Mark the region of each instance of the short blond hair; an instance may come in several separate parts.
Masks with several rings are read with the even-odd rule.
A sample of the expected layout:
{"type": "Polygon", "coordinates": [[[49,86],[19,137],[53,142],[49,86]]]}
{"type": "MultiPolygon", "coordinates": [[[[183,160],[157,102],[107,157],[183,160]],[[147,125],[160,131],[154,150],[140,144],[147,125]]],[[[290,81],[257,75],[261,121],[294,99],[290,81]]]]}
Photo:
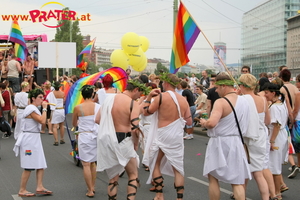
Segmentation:
{"type": "Polygon", "coordinates": [[[255,89],[257,86],[257,79],[251,74],[242,74],[240,78],[239,77],[239,82],[247,88],[249,88],[251,90],[255,90],[255,89]]]}

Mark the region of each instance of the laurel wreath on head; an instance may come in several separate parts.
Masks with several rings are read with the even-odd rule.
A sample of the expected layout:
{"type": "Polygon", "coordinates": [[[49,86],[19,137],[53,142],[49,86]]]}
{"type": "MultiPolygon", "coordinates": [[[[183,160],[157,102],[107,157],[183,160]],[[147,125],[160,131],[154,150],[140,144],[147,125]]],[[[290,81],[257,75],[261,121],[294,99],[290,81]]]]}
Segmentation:
{"type": "Polygon", "coordinates": [[[237,81],[238,86],[239,85],[242,85],[247,88],[251,88],[252,87],[243,82],[239,81],[237,81]]]}
{"type": "Polygon", "coordinates": [[[79,90],[81,91],[85,91],[90,90],[95,88],[95,86],[91,85],[85,85],[79,90]]]}
{"type": "Polygon", "coordinates": [[[53,87],[55,88],[63,86],[64,85],[59,82],[55,81],[53,81],[52,86],[53,87]]]}
{"type": "Polygon", "coordinates": [[[167,82],[172,85],[176,87],[180,82],[173,82],[168,76],[169,73],[164,72],[162,73],[161,73],[159,77],[161,81],[163,81],[167,82]]]}
{"type": "Polygon", "coordinates": [[[215,85],[224,85],[233,86],[235,84],[233,80],[220,80],[216,82],[215,85]]]}
{"type": "Polygon", "coordinates": [[[29,99],[33,97],[34,98],[35,98],[40,94],[44,94],[44,91],[42,89],[38,88],[31,90],[28,92],[28,97],[29,99]]]}
{"type": "Polygon", "coordinates": [[[134,87],[138,87],[140,91],[142,91],[144,95],[148,95],[151,91],[151,88],[146,86],[145,84],[141,83],[137,80],[128,80],[128,83],[131,83],[134,87]]]}

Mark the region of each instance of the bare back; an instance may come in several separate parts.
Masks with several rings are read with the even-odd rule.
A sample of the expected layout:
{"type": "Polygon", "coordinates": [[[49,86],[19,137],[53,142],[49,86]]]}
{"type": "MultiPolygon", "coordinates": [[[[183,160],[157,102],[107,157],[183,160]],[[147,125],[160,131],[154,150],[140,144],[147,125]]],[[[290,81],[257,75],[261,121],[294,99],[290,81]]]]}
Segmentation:
{"type": "MultiPolygon", "coordinates": [[[[295,103],[295,99],[296,93],[300,92],[299,91],[298,88],[294,85],[290,83],[285,84],[283,85],[286,86],[291,96],[292,102],[291,107],[294,108],[295,103]]],[[[285,88],[283,87],[281,87],[280,92],[284,94],[286,98],[287,97],[288,99],[288,94],[285,88]]]]}
{"type": "Polygon", "coordinates": [[[65,94],[64,96],[64,92],[57,90],[59,91],[53,91],[53,93],[56,99],[57,98],[64,98],[65,94]]]}
{"type": "MultiPolygon", "coordinates": [[[[162,94],[162,102],[158,110],[158,127],[164,127],[168,125],[176,120],[180,117],[181,117],[185,118],[186,114],[186,113],[190,113],[188,104],[185,98],[177,93],[175,91],[174,94],[175,94],[179,104],[180,110],[182,116],[179,116],[178,109],[175,102],[174,102],[172,98],[168,92],[166,92],[162,94]]],[[[159,102],[159,97],[158,95],[155,99],[155,101],[159,102]]],[[[188,118],[190,115],[191,114],[188,114],[188,118]]]]}
{"type": "Polygon", "coordinates": [[[130,107],[132,100],[130,97],[122,93],[121,94],[117,94],[115,97],[114,102],[112,109],[112,116],[116,132],[129,132],[131,131],[131,127],[130,120],[139,116],[139,108],[136,101],[133,102],[133,106],[131,114],[130,113],[130,107]]]}

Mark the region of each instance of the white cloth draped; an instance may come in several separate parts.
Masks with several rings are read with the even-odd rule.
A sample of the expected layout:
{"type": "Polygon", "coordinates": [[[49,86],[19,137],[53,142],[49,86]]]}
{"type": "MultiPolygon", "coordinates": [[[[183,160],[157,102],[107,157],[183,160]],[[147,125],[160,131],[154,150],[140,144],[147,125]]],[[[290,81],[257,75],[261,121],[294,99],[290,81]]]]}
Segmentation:
{"type": "MultiPolygon", "coordinates": [[[[249,166],[247,159],[237,126],[235,118],[232,111],[230,114],[220,119],[217,125],[213,128],[208,130],[207,134],[210,138],[207,147],[206,152],[203,172],[203,176],[208,177],[208,173],[214,177],[220,181],[231,184],[244,184],[245,179],[251,179],[251,176],[249,166]]],[[[242,96],[238,96],[235,107],[235,109],[241,130],[243,136],[246,132],[248,127],[249,117],[249,107],[246,99],[242,96]]]]}
{"type": "Polygon", "coordinates": [[[22,125],[21,129],[22,131],[19,136],[16,142],[13,150],[14,150],[16,157],[20,154],[21,168],[30,169],[38,169],[47,168],[47,166],[45,158],[42,144],[40,136],[41,124],[40,124],[33,119],[31,118],[25,118],[33,112],[37,113],[38,115],[42,115],[41,114],[37,107],[33,105],[28,105],[24,111],[22,121],[21,120],[22,125]]]}
{"type": "Polygon", "coordinates": [[[265,117],[264,112],[262,113],[258,113],[257,110],[254,100],[251,96],[252,95],[244,95],[244,96],[248,102],[248,103],[250,110],[249,120],[247,133],[244,137],[244,142],[247,144],[249,152],[251,164],[250,165],[250,171],[253,172],[258,171],[262,171],[265,167],[266,153],[266,137],[267,135],[265,131],[264,118],[265,117]]]}
{"type": "Polygon", "coordinates": [[[106,98],[103,104],[100,109],[101,115],[97,140],[97,166],[96,171],[102,171],[106,170],[107,174],[110,179],[123,172],[125,167],[131,158],[136,158],[138,167],[139,163],[139,157],[134,149],[134,145],[131,137],[127,137],[119,144],[117,138],[111,111],[114,104],[114,99],[116,95],[110,95],[106,97],[106,98]]]}
{"type": "Polygon", "coordinates": [[[64,104],[63,106],[63,98],[57,98],[56,101],[56,106],[53,106],[55,109],[53,110],[51,122],[53,124],[58,124],[64,122],[65,118],[65,110],[63,109],[56,109],[58,108],[63,108],[64,104]]]}
{"type": "Polygon", "coordinates": [[[149,166],[150,172],[147,184],[151,184],[152,176],[153,172],[159,150],[160,149],[163,151],[164,155],[161,162],[161,173],[170,176],[174,176],[174,172],[172,166],[184,177],[183,155],[184,156],[183,131],[186,122],[181,116],[179,104],[177,100],[176,96],[172,91],[167,91],[170,95],[175,103],[177,107],[177,111],[179,112],[179,118],[168,125],[166,127],[158,128],[158,111],[155,112],[152,117],[150,129],[145,149],[143,160],[143,164],[149,166]]]}
{"type": "Polygon", "coordinates": [[[53,110],[55,110],[56,107],[58,107],[57,104],[57,100],[53,92],[51,92],[47,95],[46,100],[50,103],[52,103],[56,105],[57,106],[50,105],[50,109],[53,110]]]}
{"type": "MultiPolygon", "coordinates": [[[[16,93],[14,101],[16,106],[18,107],[25,108],[28,104],[28,93],[24,92],[19,92],[21,93],[16,93]]],[[[14,131],[14,137],[16,141],[19,135],[22,131],[21,130],[21,123],[22,117],[24,110],[25,109],[17,109],[16,122],[15,128],[14,131]]]]}
{"type": "Polygon", "coordinates": [[[267,127],[269,127],[269,140],[272,136],[274,127],[274,123],[278,123],[281,125],[280,128],[279,132],[275,140],[275,146],[280,148],[278,150],[270,151],[269,156],[269,168],[273,175],[274,174],[281,174],[282,172],[282,164],[286,163],[287,162],[288,154],[288,134],[285,127],[287,123],[288,113],[285,103],[275,103],[269,108],[270,112],[271,120],[271,124],[267,127]]]}
{"type": "Polygon", "coordinates": [[[98,112],[99,108],[100,110],[100,105],[96,103],[95,102],[94,115],[84,116],[79,116],[78,125],[78,130],[79,134],[78,139],[78,145],[79,155],[80,159],[86,162],[95,162],[97,159],[97,134],[99,126],[99,125],[95,123],[95,117],[98,112]]]}

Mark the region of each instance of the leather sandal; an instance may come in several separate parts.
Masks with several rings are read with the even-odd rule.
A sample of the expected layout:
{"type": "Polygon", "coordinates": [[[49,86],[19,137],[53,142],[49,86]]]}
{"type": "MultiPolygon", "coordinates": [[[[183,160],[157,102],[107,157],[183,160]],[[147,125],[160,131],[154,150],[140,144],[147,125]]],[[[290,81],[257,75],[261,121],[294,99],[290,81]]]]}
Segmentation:
{"type": "Polygon", "coordinates": [[[177,192],[177,199],[182,199],[183,197],[183,193],[178,193],[180,190],[184,190],[184,186],[177,186],[177,188],[174,182],[174,188],[175,188],[177,192]]]}
{"type": "Polygon", "coordinates": [[[163,193],[163,186],[164,188],[163,182],[164,178],[161,176],[154,178],[153,179],[155,190],[156,193],[163,193]],[[157,182],[157,180],[158,180],[161,179],[161,182],[157,182]],[[159,190],[158,187],[161,187],[159,190]]]}
{"type": "MultiPolygon", "coordinates": [[[[118,182],[116,181],[112,183],[107,184],[110,185],[108,186],[113,185],[110,189],[110,193],[118,184],[118,182]]],[[[117,194],[110,196],[108,193],[108,200],[116,200],[117,194]]]]}
{"type": "MultiPolygon", "coordinates": [[[[137,187],[140,187],[140,182],[138,178],[134,179],[128,181],[128,186],[130,186],[136,189],[137,192],[137,187]],[[137,183],[137,185],[134,185],[130,183],[134,181],[138,182],[137,183]]],[[[136,195],[136,191],[135,193],[131,193],[127,194],[127,200],[130,200],[129,197],[134,196],[136,195]]]]}

